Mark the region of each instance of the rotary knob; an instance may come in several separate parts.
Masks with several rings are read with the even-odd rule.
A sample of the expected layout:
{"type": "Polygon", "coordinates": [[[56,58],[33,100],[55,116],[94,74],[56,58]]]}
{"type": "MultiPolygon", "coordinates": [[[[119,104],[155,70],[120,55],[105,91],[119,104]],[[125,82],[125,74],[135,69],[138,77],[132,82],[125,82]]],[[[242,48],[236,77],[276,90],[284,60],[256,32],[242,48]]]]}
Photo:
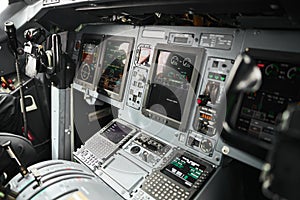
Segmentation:
{"type": "Polygon", "coordinates": [[[130,151],[132,154],[136,154],[142,149],[138,146],[133,146],[130,150],[130,151]]]}
{"type": "Polygon", "coordinates": [[[203,139],[201,142],[200,147],[202,151],[206,153],[210,153],[212,151],[213,147],[213,145],[211,141],[207,139],[203,139]]]}

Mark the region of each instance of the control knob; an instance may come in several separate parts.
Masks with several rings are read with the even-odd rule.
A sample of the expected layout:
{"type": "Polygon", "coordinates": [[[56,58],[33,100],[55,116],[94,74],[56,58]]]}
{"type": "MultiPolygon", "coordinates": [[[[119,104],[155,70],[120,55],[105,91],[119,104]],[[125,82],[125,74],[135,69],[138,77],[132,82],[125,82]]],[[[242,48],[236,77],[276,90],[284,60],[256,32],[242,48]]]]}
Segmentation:
{"type": "Polygon", "coordinates": [[[142,149],[138,146],[133,146],[130,150],[131,153],[136,154],[142,149]]]}
{"type": "Polygon", "coordinates": [[[211,141],[207,139],[203,139],[201,142],[200,147],[202,151],[206,153],[210,153],[212,150],[213,146],[211,141]]]}

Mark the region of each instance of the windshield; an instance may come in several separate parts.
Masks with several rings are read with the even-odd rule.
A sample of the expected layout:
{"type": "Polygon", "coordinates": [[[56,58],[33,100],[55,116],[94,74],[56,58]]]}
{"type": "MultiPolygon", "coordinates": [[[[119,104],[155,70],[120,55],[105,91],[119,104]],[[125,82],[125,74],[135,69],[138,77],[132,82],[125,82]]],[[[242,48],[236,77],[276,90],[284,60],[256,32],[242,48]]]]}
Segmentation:
{"type": "Polygon", "coordinates": [[[1,13],[5,10],[8,5],[8,0],[1,0],[0,3],[0,13],[1,13]]]}

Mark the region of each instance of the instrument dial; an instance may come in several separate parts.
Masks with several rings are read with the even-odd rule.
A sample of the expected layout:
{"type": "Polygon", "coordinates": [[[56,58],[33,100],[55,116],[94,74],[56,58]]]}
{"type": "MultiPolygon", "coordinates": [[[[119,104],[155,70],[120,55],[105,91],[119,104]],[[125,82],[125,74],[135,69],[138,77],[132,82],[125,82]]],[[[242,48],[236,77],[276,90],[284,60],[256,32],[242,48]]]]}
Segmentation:
{"type": "Polygon", "coordinates": [[[172,57],[171,60],[171,64],[177,66],[179,62],[179,60],[178,55],[177,57],[176,55],[172,57]]]}
{"type": "Polygon", "coordinates": [[[86,64],[83,64],[81,71],[81,76],[82,80],[87,80],[89,78],[91,71],[90,66],[89,65],[85,63],[86,64]]]}
{"type": "Polygon", "coordinates": [[[273,75],[271,76],[276,76],[279,72],[279,67],[275,64],[272,64],[268,65],[265,69],[265,74],[268,76],[273,75]]]}
{"type": "Polygon", "coordinates": [[[192,62],[191,58],[187,57],[183,60],[183,66],[188,67],[192,66],[191,65],[191,61],[192,62]]]}
{"type": "Polygon", "coordinates": [[[294,68],[289,69],[287,73],[288,80],[289,79],[294,79],[292,78],[296,77],[297,73],[296,75],[297,71],[296,67],[292,67],[294,68]]]}

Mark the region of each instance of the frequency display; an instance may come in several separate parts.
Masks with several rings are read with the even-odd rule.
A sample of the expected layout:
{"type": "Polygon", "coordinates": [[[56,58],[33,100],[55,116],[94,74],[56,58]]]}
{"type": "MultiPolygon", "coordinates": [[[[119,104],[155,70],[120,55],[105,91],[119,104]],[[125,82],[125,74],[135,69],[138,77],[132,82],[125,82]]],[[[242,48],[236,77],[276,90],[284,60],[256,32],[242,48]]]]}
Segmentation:
{"type": "Polygon", "coordinates": [[[260,89],[254,93],[249,93],[244,96],[236,126],[240,130],[252,136],[267,142],[272,142],[272,140],[276,131],[276,127],[280,121],[282,112],[287,108],[288,104],[296,102],[300,100],[300,91],[299,87],[300,83],[300,65],[262,60],[257,60],[257,65],[260,69],[262,73],[262,84],[260,89]]]}
{"type": "Polygon", "coordinates": [[[98,85],[98,92],[109,96],[117,100],[121,99],[123,91],[131,55],[132,51],[133,42],[133,38],[117,37],[112,37],[107,39],[105,43],[105,47],[102,61],[101,76],[98,85]]]}
{"type": "Polygon", "coordinates": [[[183,154],[184,155],[177,154],[174,158],[166,167],[161,170],[161,172],[169,177],[182,185],[186,186],[187,188],[191,188],[195,182],[199,179],[205,170],[206,168],[205,166],[193,160],[187,156],[183,154]]]}
{"type": "Polygon", "coordinates": [[[186,47],[162,44],[157,44],[156,48],[155,48],[151,66],[150,83],[145,96],[145,99],[142,111],[144,115],[155,120],[163,123],[179,130],[185,130],[187,125],[187,120],[192,102],[195,97],[195,93],[194,92],[197,86],[200,77],[201,63],[204,52],[204,49],[190,47],[186,47]]]}

